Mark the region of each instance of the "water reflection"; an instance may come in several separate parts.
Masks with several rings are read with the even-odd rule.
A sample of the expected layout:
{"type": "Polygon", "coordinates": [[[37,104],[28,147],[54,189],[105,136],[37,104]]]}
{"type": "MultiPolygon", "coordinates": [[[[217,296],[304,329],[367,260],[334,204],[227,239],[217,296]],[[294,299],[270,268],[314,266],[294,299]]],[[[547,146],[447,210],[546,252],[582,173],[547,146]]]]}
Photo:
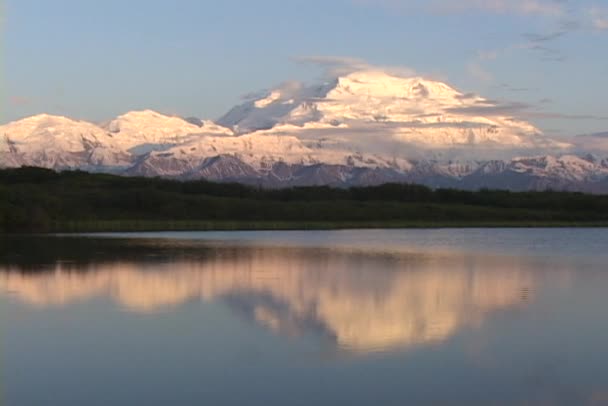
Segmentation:
{"type": "Polygon", "coordinates": [[[108,297],[129,311],[145,313],[170,310],[188,301],[197,300],[222,302],[236,312],[281,335],[292,336],[311,334],[329,338],[339,348],[354,352],[364,352],[394,349],[406,349],[417,345],[441,342],[464,328],[477,326],[497,311],[515,309],[533,299],[537,284],[529,262],[512,257],[497,257],[478,255],[458,255],[374,254],[356,251],[301,248],[291,248],[199,247],[173,258],[153,258],[143,255],[141,261],[116,257],[85,263],[57,260],[50,266],[26,269],[15,263],[4,265],[0,274],[0,290],[30,305],[44,307],[65,305],[100,297],[108,297]]]}

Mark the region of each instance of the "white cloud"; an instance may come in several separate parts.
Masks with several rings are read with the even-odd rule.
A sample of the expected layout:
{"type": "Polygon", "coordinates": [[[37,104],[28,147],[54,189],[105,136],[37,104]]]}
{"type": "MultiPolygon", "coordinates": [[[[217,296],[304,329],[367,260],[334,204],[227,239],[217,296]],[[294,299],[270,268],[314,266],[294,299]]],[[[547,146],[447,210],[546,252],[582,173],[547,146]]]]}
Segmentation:
{"type": "Polygon", "coordinates": [[[600,30],[608,30],[608,9],[597,7],[593,7],[589,10],[589,14],[591,18],[592,22],[594,28],[600,30]]]}
{"type": "Polygon", "coordinates": [[[474,59],[473,59],[467,64],[466,69],[469,75],[476,80],[480,82],[490,83],[494,81],[494,75],[490,72],[484,67],[484,63],[496,60],[500,56],[500,52],[497,50],[486,50],[484,51],[478,51],[474,59]]]}
{"type": "Polygon", "coordinates": [[[371,66],[368,62],[362,59],[350,57],[336,56],[310,55],[312,56],[298,56],[293,58],[296,62],[315,65],[319,66],[327,70],[331,75],[336,74],[338,75],[359,70],[368,70],[371,66]]]}
{"type": "Polygon", "coordinates": [[[416,72],[412,69],[406,67],[386,66],[382,66],[374,65],[362,59],[358,58],[338,56],[322,56],[316,55],[314,56],[298,56],[293,58],[296,62],[316,65],[322,67],[329,76],[334,77],[343,75],[362,70],[378,70],[386,72],[396,76],[407,77],[415,76],[416,72]]]}
{"type": "Polygon", "coordinates": [[[496,13],[530,15],[555,16],[561,16],[564,12],[562,5],[554,1],[526,0],[458,0],[454,1],[446,0],[436,0],[430,3],[440,11],[465,11],[474,9],[483,10],[496,13]]]}
{"type": "Polygon", "coordinates": [[[494,76],[488,71],[483,67],[479,61],[471,61],[467,66],[467,72],[474,78],[479,81],[484,82],[491,82],[494,80],[494,76]]]}
{"type": "Polygon", "coordinates": [[[564,16],[565,12],[563,2],[555,0],[431,0],[427,1],[413,0],[353,0],[355,3],[370,6],[376,6],[407,10],[418,9],[425,9],[441,13],[458,13],[473,10],[480,10],[494,13],[505,14],[536,15],[554,17],[564,16]]]}
{"type": "Polygon", "coordinates": [[[526,120],[537,118],[548,119],[585,120],[594,120],[603,121],[608,120],[606,116],[575,114],[568,114],[556,112],[542,111],[542,102],[537,105],[519,102],[514,102],[490,100],[484,102],[476,105],[450,108],[445,111],[452,113],[471,116],[511,116],[526,120]]]}
{"type": "Polygon", "coordinates": [[[491,51],[479,51],[477,57],[478,55],[478,59],[483,60],[495,60],[499,57],[499,53],[496,49],[491,51]]]}

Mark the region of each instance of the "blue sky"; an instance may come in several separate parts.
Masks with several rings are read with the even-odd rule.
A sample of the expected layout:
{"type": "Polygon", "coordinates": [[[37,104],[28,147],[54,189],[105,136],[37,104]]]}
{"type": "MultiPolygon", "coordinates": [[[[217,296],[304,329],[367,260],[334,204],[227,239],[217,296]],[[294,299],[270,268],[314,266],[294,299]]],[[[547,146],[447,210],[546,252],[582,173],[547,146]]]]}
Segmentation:
{"type": "Polygon", "coordinates": [[[281,0],[4,0],[2,11],[3,100],[0,121],[4,122],[44,111],[99,122],[133,109],[151,108],[166,113],[215,119],[239,102],[243,94],[273,86],[287,80],[313,81],[323,75],[324,67],[302,62],[302,57],[314,56],[358,58],[374,65],[409,68],[420,74],[444,80],[464,91],[478,93],[512,107],[514,113],[533,122],[553,137],[608,130],[608,0],[281,0]]]}

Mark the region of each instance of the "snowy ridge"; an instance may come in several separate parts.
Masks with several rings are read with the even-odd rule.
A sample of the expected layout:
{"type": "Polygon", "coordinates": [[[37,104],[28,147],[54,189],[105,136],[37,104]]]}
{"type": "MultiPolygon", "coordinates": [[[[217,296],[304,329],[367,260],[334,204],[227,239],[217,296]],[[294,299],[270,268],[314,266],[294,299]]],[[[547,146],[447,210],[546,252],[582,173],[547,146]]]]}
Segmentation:
{"type": "Polygon", "coordinates": [[[603,146],[607,138],[601,134],[575,137],[573,145],[546,137],[531,124],[505,114],[494,102],[477,95],[463,93],[444,83],[419,77],[404,78],[373,70],[363,70],[312,86],[291,82],[252,97],[234,108],[216,122],[165,115],[151,110],[129,112],[100,125],[63,117],[42,114],[0,126],[0,167],[37,166],[59,169],[77,168],[130,175],[157,176],[188,179],[205,178],[221,181],[227,180],[266,185],[272,187],[327,184],[339,186],[375,184],[390,182],[415,182],[429,185],[466,188],[495,187],[517,190],[553,188],[608,193],[608,160],[587,154],[589,150],[608,152],[603,146]]]}
{"type": "Polygon", "coordinates": [[[127,112],[102,126],[113,137],[117,145],[126,150],[133,149],[132,152],[138,155],[169,145],[170,146],[190,141],[199,134],[233,135],[232,131],[209,121],[201,121],[199,126],[179,117],[167,116],[151,110],[127,112]]]}
{"type": "Polygon", "coordinates": [[[103,167],[118,167],[130,165],[130,155],[114,143],[112,137],[99,127],[91,123],[73,120],[65,117],[42,114],[8,124],[0,128],[0,135],[3,141],[0,148],[0,163],[4,166],[14,166],[27,165],[56,168],[90,167],[94,166],[103,167]]]}

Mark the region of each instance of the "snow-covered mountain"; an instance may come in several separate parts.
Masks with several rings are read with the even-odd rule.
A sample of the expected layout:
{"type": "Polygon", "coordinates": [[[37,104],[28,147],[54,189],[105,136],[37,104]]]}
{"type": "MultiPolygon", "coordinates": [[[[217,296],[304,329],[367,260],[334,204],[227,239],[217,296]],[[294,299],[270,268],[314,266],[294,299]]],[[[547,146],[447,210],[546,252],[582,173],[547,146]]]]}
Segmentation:
{"type": "Polygon", "coordinates": [[[111,135],[99,127],[91,123],[74,120],[64,117],[42,114],[8,124],[0,127],[0,166],[19,166],[26,165],[55,168],[117,169],[123,167],[129,166],[131,162],[131,155],[114,142],[111,135]]]}
{"type": "Polygon", "coordinates": [[[500,107],[494,102],[472,94],[464,94],[444,83],[425,79],[420,77],[402,78],[376,71],[360,71],[337,78],[333,81],[317,86],[307,87],[300,84],[288,84],[259,95],[234,108],[218,120],[219,124],[233,129],[238,133],[247,133],[263,130],[274,133],[292,133],[312,145],[320,139],[329,138],[334,142],[344,141],[353,146],[369,148],[373,146],[378,151],[384,152],[398,145],[410,148],[434,149],[483,147],[487,149],[506,150],[540,148],[565,148],[569,145],[545,138],[538,129],[528,123],[500,114],[500,107]]]}
{"type": "Polygon", "coordinates": [[[436,186],[467,188],[492,187],[522,190],[546,188],[608,192],[608,160],[586,154],[585,144],[603,145],[604,139],[601,135],[576,137],[573,144],[551,139],[529,123],[510,116],[500,104],[476,95],[463,93],[444,83],[419,77],[404,78],[373,70],[365,70],[344,75],[315,86],[289,83],[251,97],[225,114],[217,122],[168,116],[150,110],[130,112],[100,125],[57,116],[39,115],[0,126],[0,167],[30,165],[61,169],[78,168],[131,175],[158,176],[187,179],[204,178],[221,181],[238,181],[276,187],[292,185],[327,184],[341,186],[375,184],[387,182],[413,182],[436,186]]]}
{"type": "Polygon", "coordinates": [[[199,134],[228,135],[233,135],[231,130],[217,125],[211,121],[201,121],[194,123],[183,118],[164,115],[151,110],[132,111],[102,125],[102,128],[114,138],[116,145],[137,155],[143,154],[147,152],[177,145],[196,139],[199,134]]]}

